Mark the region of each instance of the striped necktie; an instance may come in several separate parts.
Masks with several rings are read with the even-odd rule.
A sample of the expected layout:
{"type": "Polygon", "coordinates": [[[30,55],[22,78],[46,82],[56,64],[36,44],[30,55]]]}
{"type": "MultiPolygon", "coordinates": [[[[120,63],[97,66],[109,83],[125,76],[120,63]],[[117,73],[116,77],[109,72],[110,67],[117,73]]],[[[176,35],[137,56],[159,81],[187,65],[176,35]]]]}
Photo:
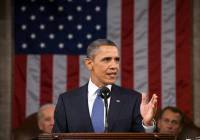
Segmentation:
{"type": "Polygon", "coordinates": [[[98,89],[97,92],[97,96],[94,102],[92,112],[91,118],[93,127],[94,128],[94,132],[99,133],[104,132],[104,104],[102,98],[100,96],[100,89],[98,89]]]}

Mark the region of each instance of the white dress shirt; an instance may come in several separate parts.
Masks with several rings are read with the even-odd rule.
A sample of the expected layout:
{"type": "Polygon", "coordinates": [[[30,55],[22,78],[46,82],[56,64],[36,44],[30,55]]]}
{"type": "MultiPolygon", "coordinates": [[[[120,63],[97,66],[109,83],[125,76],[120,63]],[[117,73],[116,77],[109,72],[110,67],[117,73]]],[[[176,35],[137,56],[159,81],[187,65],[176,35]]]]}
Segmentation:
{"type": "MultiPolygon", "coordinates": [[[[91,78],[88,85],[88,102],[90,117],[92,113],[92,111],[93,105],[97,95],[97,90],[100,88],[96,86],[91,80],[91,78]]],[[[109,108],[110,100],[110,96],[107,100],[108,100],[108,110],[109,108]]],[[[105,122],[105,105],[104,107],[104,124],[105,122]]],[[[111,92],[111,85],[107,85],[106,88],[107,86],[110,90],[111,92]]],[[[103,104],[104,102],[102,98],[103,104]]]]}
{"type": "MultiPolygon", "coordinates": [[[[91,77],[88,84],[88,104],[90,116],[91,116],[92,112],[93,105],[97,95],[97,93],[96,93],[99,88],[100,87],[98,87],[91,81],[91,77]]],[[[154,131],[155,127],[155,122],[153,119],[153,126],[144,126],[143,122],[142,120],[142,124],[144,128],[146,133],[152,133],[154,131]]],[[[104,126],[105,124],[105,114],[106,114],[105,112],[106,110],[104,105],[104,126]]],[[[108,100],[108,109],[109,111],[110,98],[112,97],[109,97],[108,100]]],[[[110,89],[111,92],[111,89],[112,85],[107,85],[106,87],[110,89]]],[[[104,102],[102,98],[103,104],[104,102]]]]}

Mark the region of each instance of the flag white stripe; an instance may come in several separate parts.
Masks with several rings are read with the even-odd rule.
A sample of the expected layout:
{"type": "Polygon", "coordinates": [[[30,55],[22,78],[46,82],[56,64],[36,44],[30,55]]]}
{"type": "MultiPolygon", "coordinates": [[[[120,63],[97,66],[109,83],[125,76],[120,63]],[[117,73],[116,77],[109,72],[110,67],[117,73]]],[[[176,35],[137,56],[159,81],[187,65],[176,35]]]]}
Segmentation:
{"type": "Polygon", "coordinates": [[[172,106],[176,106],[176,99],[175,82],[176,78],[175,73],[175,52],[176,54],[175,45],[175,1],[166,0],[162,0],[162,44],[162,107],[165,107],[169,105],[172,106]]]}
{"type": "Polygon", "coordinates": [[[40,55],[28,55],[27,60],[27,78],[26,99],[26,117],[35,112],[37,112],[40,105],[40,55]]]}
{"type": "Polygon", "coordinates": [[[80,65],[80,79],[79,86],[81,86],[85,84],[89,81],[90,76],[90,72],[86,67],[84,61],[84,60],[86,57],[86,55],[80,55],[79,59],[80,65]]]}
{"type": "Polygon", "coordinates": [[[135,5],[134,10],[135,8],[134,15],[134,57],[134,88],[139,91],[142,92],[144,92],[148,94],[148,1],[144,0],[135,0],[135,5]]]}
{"type": "Polygon", "coordinates": [[[53,58],[53,103],[56,104],[57,102],[58,96],[62,93],[66,91],[66,67],[67,69],[66,65],[67,59],[66,55],[54,55],[53,58]]]}
{"type": "MultiPolygon", "coordinates": [[[[121,42],[121,0],[108,0],[107,3],[108,7],[107,8],[107,38],[113,41],[117,44],[119,48],[119,52],[120,52],[121,42]]],[[[118,77],[115,83],[115,84],[120,85],[121,85],[121,77],[120,70],[118,76],[118,77]]]]}

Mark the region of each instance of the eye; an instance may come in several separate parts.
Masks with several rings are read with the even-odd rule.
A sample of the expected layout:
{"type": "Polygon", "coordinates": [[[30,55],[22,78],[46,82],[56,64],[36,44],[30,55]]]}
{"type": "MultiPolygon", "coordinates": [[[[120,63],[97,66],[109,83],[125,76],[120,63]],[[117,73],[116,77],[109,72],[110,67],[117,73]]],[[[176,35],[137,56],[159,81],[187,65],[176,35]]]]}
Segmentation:
{"type": "Polygon", "coordinates": [[[164,122],[167,123],[169,122],[169,119],[163,119],[164,122]]]}
{"type": "Polygon", "coordinates": [[[120,58],[118,57],[114,59],[116,60],[114,61],[119,62],[120,60],[120,58]]]}
{"type": "Polygon", "coordinates": [[[111,58],[109,57],[105,57],[105,59],[104,57],[102,61],[106,61],[107,62],[111,60],[111,58]]]}
{"type": "Polygon", "coordinates": [[[177,125],[178,123],[178,121],[174,120],[172,122],[173,125],[177,125]]]}
{"type": "Polygon", "coordinates": [[[45,121],[50,121],[51,119],[52,118],[49,117],[45,118],[45,121]]]}

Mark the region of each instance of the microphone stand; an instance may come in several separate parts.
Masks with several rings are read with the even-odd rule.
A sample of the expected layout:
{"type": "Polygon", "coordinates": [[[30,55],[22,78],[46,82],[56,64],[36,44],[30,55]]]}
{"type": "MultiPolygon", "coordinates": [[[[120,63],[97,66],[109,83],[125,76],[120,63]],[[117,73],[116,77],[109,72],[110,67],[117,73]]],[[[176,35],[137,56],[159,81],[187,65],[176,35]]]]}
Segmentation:
{"type": "Polygon", "coordinates": [[[104,133],[108,133],[108,102],[106,96],[104,99],[105,107],[106,111],[104,112],[106,112],[105,119],[105,124],[104,133]]]}
{"type": "Polygon", "coordinates": [[[110,90],[106,87],[104,87],[100,90],[101,96],[104,100],[104,103],[106,111],[104,112],[106,112],[105,116],[105,120],[104,133],[108,133],[108,101],[107,100],[110,96],[110,90]]]}

